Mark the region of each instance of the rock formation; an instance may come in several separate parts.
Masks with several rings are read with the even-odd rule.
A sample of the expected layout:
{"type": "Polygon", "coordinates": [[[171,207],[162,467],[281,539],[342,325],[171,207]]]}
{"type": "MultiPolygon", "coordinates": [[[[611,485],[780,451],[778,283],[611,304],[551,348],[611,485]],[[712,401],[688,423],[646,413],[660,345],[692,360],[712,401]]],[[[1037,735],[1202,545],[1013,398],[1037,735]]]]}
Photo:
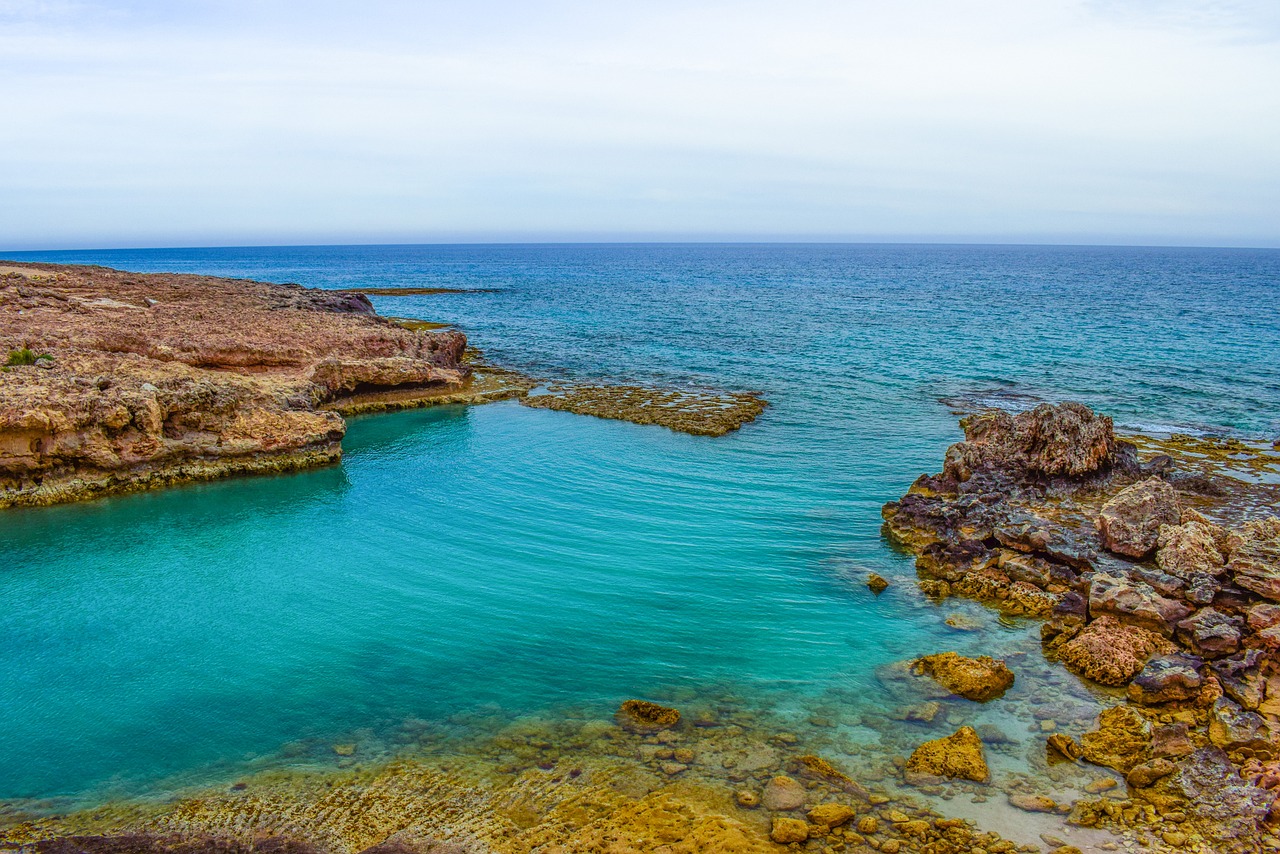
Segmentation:
{"type": "Polygon", "coordinates": [[[345,427],[340,415],[345,403],[370,392],[410,390],[422,399],[465,391],[472,373],[462,360],[467,339],[459,332],[428,333],[406,329],[376,315],[366,297],[281,285],[187,275],[135,274],[100,268],[29,264],[0,274],[0,353],[30,350],[50,358],[6,368],[0,376],[0,505],[41,504],[238,472],[273,471],[336,461],[345,427]]]}
{"type": "Polygon", "coordinates": [[[915,662],[916,671],[930,676],[952,693],[979,702],[987,702],[1001,696],[1013,685],[1015,676],[1005,663],[986,656],[976,658],[965,658],[954,651],[922,657],[915,662]]]}
{"type": "MultiPolygon", "coordinates": [[[[947,449],[941,474],[920,476],[901,499],[884,506],[885,536],[915,555],[921,590],[933,600],[958,595],[978,599],[1006,613],[1043,616],[1044,651],[1083,678],[1124,689],[1129,703],[1106,711],[1078,749],[1066,734],[1046,745],[1048,761],[1082,758],[1123,773],[1131,791],[1149,799],[1153,817],[1170,810],[1198,816],[1197,832],[1215,840],[1218,850],[1246,850],[1261,833],[1272,795],[1255,790],[1273,779],[1259,771],[1255,784],[1239,778],[1246,763],[1264,763],[1280,755],[1280,521],[1273,515],[1280,503],[1275,454],[1239,441],[1115,437],[1111,421],[1075,404],[1059,404],[1015,415],[992,411],[963,418],[965,440],[947,449]],[[1240,805],[1241,817],[1221,822],[1183,800],[1207,785],[1206,767],[1230,767],[1227,801],[1240,805]],[[1208,743],[1221,752],[1210,755],[1200,749],[1208,743]]],[[[1081,800],[1071,814],[1078,823],[1134,825],[1140,812],[1081,800]]],[[[1167,830],[1173,839],[1190,838],[1181,830],[1167,830]]],[[[913,757],[907,775],[925,763],[913,757]]]]}

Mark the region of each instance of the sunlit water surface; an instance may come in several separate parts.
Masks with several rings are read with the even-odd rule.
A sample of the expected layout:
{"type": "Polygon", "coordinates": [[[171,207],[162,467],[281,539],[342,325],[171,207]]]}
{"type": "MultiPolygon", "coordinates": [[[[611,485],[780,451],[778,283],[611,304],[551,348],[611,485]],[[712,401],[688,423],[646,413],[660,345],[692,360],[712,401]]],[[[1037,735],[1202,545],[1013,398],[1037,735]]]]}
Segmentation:
{"type": "Polygon", "coordinates": [[[772,407],[740,432],[717,440],[501,403],[353,419],[340,466],[279,477],[259,477],[0,515],[0,798],[107,797],[230,777],[247,764],[277,761],[282,744],[381,738],[409,720],[446,724],[471,711],[501,722],[571,707],[605,717],[627,696],[680,699],[729,694],[804,726],[815,704],[881,712],[892,702],[874,675],[880,664],[942,649],[1027,653],[1009,699],[978,714],[1026,738],[1034,705],[1089,692],[1055,678],[1035,651],[1035,626],[999,626],[975,605],[929,606],[905,583],[876,598],[862,584],[869,570],[905,581],[914,570],[881,539],[879,509],[922,472],[938,470],[943,449],[959,435],[947,398],[1005,401],[1080,399],[1134,427],[1276,437],[1280,423],[1280,251],[881,246],[424,246],[10,253],[10,258],[100,264],[137,271],[184,271],[331,287],[403,285],[493,289],[497,292],[373,300],[382,313],[454,322],[492,359],[545,377],[694,384],[763,391],[772,407]],[[941,621],[957,609],[987,620],[988,631],[958,634],[941,621]]]}

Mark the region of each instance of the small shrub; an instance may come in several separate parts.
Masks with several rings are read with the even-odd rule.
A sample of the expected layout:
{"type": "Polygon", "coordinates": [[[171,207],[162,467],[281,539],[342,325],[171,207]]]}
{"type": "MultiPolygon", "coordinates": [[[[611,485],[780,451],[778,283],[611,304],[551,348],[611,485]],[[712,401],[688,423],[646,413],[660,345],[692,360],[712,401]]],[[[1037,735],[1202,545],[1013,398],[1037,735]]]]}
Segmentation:
{"type": "Polygon", "coordinates": [[[39,361],[45,360],[52,361],[53,357],[49,354],[36,355],[30,348],[25,347],[18,349],[10,350],[4,366],[10,367],[15,366],[25,366],[34,365],[39,361]]]}

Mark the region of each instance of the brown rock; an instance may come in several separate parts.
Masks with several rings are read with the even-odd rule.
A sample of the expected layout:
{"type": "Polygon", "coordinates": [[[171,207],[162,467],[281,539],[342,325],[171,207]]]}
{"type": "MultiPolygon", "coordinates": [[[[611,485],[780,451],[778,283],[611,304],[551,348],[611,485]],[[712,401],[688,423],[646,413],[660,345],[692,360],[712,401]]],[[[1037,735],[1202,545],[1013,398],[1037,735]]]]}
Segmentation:
{"type": "Polygon", "coordinates": [[[1023,811],[1041,813],[1049,813],[1055,811],[1057,807],[1056,802],[1046,796],[1027,794],[1010,794],[1008,800],[1011,805],[1023,811]]]}
{"type": "Polygon", "coordinates": [[[1203,679],[1199,672],[1201,660],[1181,653],[1154,656],[1148,660],[1144,668],[1128,685],[1127,694],[1131,700],[1145,704],[1156,704],[1174,701],[1187,701],[1197,696],[1203,684],[1203,679]]]}
{"type": "Polygon", "coordinates": [[[1175,637],[1195,654],[1207,658],[1218,658],[1230,655],[1240,649],[1243,625],[1243,619],[1228,616],[1211,607],[1201,609],[1177,624],[1175,637]]]}
{"type": "Polygon", "coordinates": [[[967,417],[961,421],[967,439],[947,450],[943,473],[957,481],[967,481],[975,470],[985,467],[1052,476],[1082,477],[1111,465],[1117,446],[1112,421],[1109,417],[1099,416],[1081,404],[1068,402],[1056,405],[1042,404],[1029,411],[1015,415],[999,410],[991,410],[967,417]]]}
{"type": "Polygon", "coordinates": [[[1145,718],[1130,707],[1122,705],[1104,710],[1098,717],[1096,730],[1084,734],[1081,740],[1083,757],[1089,762],[1126,773],[1149,758],[1151,743],[1151,725],[1145,718]]]}
{"type": "Polygon", "coordinates": [[[888,581],[880,575],[873,572],[868,575],[867,586],[874,594],[878,595],[890,586],[888,581]]]}
{"type": "Polygon", "coordinates": [[[814,824],[824,826],[829,828],[841,826],[851,820],[856,814],[856,810],[849,805],[836,803],[825,803],[815,807],[808,812],[808,820],[814,824]]]}
{"type": "Polygon", "coordinates": [[[1136,766],[1126,774],[1126,782],[1134,789],[1148,788],[1158,780],[1175,772],[1178,768],[1173,762],[1163,758],[1156,758],[1136,766]]]}
{"type": "Polygon", "coordinates": [[[1046,746],[1051,753],[1062,759],[1077,761],[1082,755],[1080,747],[1067,735],[1060,733],[1056,733],[1047,737],[1046,746]]]}
{"type": "Polygon", "coordinates": [[[1143,558],[1156,547],[1162,525],[1179,525],[1181,510],[1175,489],[1161,479],[1153,477],[1126,488],[1104,504],[1096,521],[1104,546],[1111,551],[1134,558],[1143,558]]]}
{"type": "Polygon", "coordinates": [[[1050,645],[1064,664],[1073,671],[1102,684],[1117,686],[1125,684],[1142,670],[1151,655],[1158,652],[1173,652],[1174,646],[1160,636],[1140,627],[1122,624],[1112,616],[1097,618],[1068,640],[1055,639],[1050,645]]]}
{"type": "Polygon", "coordinates": [[[973,728],[966,725],[950,736],[926,742],[918,747],[909,757],[906,767],[907,772],[950,778],[961,778],[983,783],[989,781],[990,775],[985,759],[982,742],[973,728]]]}
{"type": "Polygon", "coordinates": [[[986,656],[975,658],[964,657],[955,652],[947,652],[922,657],[913,664],[917,672],[929,675],[950,692],[977,702],[986,702],[1001,696],[1013,685],[1015,678],[1014,674],[1003,661],[986,656]]]}
{"type": "Polygon", "coordinates": [[[1161,569],[1165,572],[1183,579],[1189,579],[1199,575],[1218,576],[1226,571],[1226,557],[1227,533],[1223,528],[1205,520],[1193,520],[1181,525],[1168,525],[1160,529],[1158,537],[1156,560],[1161,569]]]}
{"type": "Polygon", "coordinates": [[[282,285],[187,275],[125,273],[104,268],[30,264],[18,275],[0,275],[0,354],[32,343],[53,356],[49,369],[12,368],[0,384],[0,505],[53,503],[241,472],[279,471],[337,461],[345,426],[340,414],[363,392],[400,391],[420,402],[461,392],[472,371],[461,362],[467,339],[458,332],[431,333],[406,329],[377,316],[365,297],[282,285]]]}
{"type": "Polygon", "coordinates": [[[776,776],[765,785],[761,800],[765,808],[774,811],[789,811],[801,808],[806,800],[806,790],[798,781],[786,776],[776,776]]]}
{"type": "Polygon", "coordinates": [[[1093,576],[1090,586],[1088,607],[1091,618],[1096,619],[1103,616],[1112,616],[1123,622],[1143,627],[1167,637],[1172,637],[1175,624],[1192,613],[1192,608],[1184,603],[1159,595],[1152,586],[1138,579],[1121,577],[1100,572],[1093,576]]]}
{"type": "Polygon", "coordinates": [[[801,843],[806,841],[809,837],[808,825],[803,820],[774,816],[770,836],[772,840],[780,844],[801,843]]]}
{"type": "Polygon", "coordinates": [[[681,717],[678,710],[662,706],[648,701],[632,699],[622,703],[618,713],[619,723],[625,728],[639,732],[652,732],[677,726],[681,717]]]}
{"type": "Polygon", "coordinates": [[[1271,517],[1266,519],[1250,521],[1229,535],[1230,560],[1227,568],[1237,585],[1270,600],[1280,600],[1280,518],[1271,517]]]}

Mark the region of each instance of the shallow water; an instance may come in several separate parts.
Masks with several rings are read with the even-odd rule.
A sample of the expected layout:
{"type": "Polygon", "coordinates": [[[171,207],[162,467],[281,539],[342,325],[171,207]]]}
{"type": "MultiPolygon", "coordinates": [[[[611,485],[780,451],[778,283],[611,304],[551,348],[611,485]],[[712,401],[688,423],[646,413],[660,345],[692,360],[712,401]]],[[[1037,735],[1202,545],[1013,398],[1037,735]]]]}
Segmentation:
{"type": "MultiPolygon", "coordinates": [[[[1003,626],[972,603],[925,604],[907,583],[874,598],[862,583],[869,570],[905,581],[914,571],[881,540],[879,510],[922,472],[938,470],[944,448],[960,435],[947,400],[1082,400],[1134,426],[1275,438],[1280,425],[1280,251],[870,246],[470,246],[190,250],[17,254],[13,258],[240,276],[326,287],[389,285],[499,288],[498,292],[373,299],[381,313],[455,322],[492,359],[548,377],[686,383],[763,391],[772,408],[740,432],[716,440],[502,403],[353,419],[342,466],[280,477],[252,478],[0,516],[0,733],[0,798],[88,797],[163,792],[179,783],[228,778],[249,765],[300,760],[297,746],[355,739],[390,745],[407,719],[467,730],[570,707],[606,719],[622,698],[639,695],[691,704],[728,695],[856,764],[860,745],[888,737],[882,715],[909,700],[884,688],[874,671],[887,662],[944,649],[1014,654],[1020,681],[1008,697],[980,710],[949,706],[952,717],[996,722],[1016,740],[995,762],[1014,774],[1040,745],[1037,718],[1087,719],[1098,698],[1038,657],[1035,625],[1003,626]],[[987,631],[956,633],[941,620],[957,610],[983,618],[987,631]],[[811,724],[815,712],[840,719],[835,733],[811,724]]],[[[934,725],[898,724],[916,741],[953,730],[943,714],[934,725]]]]}

